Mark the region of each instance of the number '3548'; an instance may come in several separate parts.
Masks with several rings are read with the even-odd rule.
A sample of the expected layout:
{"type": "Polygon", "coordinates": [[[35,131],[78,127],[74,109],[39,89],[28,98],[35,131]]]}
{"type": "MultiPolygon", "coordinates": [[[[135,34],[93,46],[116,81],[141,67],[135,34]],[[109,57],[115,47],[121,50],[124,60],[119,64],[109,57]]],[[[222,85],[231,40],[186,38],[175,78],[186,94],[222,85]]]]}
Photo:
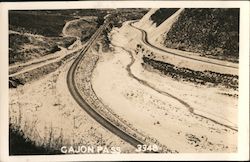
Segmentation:
{"type": "Polygon", "coordinates": [[[137,145],[137,147],[135,151],[138,152],[158,152],[159,149],[157,145],[153,144],[154,145],[137,145]]]}

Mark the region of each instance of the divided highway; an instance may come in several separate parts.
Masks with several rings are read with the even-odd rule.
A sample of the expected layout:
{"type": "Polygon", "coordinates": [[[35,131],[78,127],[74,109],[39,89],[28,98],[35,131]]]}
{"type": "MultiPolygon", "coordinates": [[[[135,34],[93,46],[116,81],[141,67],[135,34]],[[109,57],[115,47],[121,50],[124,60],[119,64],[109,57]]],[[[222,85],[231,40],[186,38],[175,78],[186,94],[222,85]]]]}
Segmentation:
{"type": "Polygon", "coordinates": [[[132,145],[132,146],[137,147],[137,145],[142,145],[143,143],[138,140],[122,130],[116,126],[106,119],[96,111],[83,99],[78,90],[75,83],[75,71],[79,63],[83,57],[90,47],[98,37],[103,30],[104,29],[105,29],[108,24],[109,23],[105,23],[105,24],[99,27],[99,28],[91,38],[88,43],[86,47],[82,50],[81,50],[80,54],[73,63],[70,68],[67,75],[67,82],[69,90],[71,94],[78,104],[92,117],[103,126],[116,135],[122,139],[126,141],[132,145]]]}

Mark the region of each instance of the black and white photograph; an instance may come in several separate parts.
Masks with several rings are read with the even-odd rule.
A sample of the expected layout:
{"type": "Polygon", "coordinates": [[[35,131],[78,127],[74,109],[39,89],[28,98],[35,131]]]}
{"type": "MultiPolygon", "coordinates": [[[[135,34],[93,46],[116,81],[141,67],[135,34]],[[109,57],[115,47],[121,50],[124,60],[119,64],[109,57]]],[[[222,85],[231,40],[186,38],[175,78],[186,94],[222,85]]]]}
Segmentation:
{"type": "MultiPolygon", "coordinates": [[[[231,154],[235,155],[242,151],[242,141],[245,142],[245,152],[249,152],[249,140],[244,133],[249,129],[249,101],[243,99],[249,94],[245,92],[249,82],[240,81],[244,74],[249,80],[249,53],[244,53],[244,49],[249,49],[249,39],[247,47],[241,44],[244,33],[249,34],[249,23],[247,31],[242,31],[242,9],[240,5],[233,7],[229,5],[192,7],[183,5],[163,5],[153,6],[123,5],[116,2],[114,6],[98,5],[93,0],[93,4],[86,7],[84,1],[75,7],[55,7],[23,8],[9,8],[6,13],[9,21],[6,25],[8,37],[6,44],[8,66],[6,70],[8,85],[7,95],[8,101],[4,108],[7,114],[5,123],[7,132],[6,140],[8,157],[45,155],[49,157],[57,155],[61,157],[69,155],[81,156],[88,155],[137,155],[141,156],[150,155],[212,154],[231,154]],[[240,58],[247,58],[247,65],[242,62],[240,58]],[[240,114],[245,114],[245,120],[240,114]]],[[[244,154],[243,158],[248,156],[244,154]]]]}

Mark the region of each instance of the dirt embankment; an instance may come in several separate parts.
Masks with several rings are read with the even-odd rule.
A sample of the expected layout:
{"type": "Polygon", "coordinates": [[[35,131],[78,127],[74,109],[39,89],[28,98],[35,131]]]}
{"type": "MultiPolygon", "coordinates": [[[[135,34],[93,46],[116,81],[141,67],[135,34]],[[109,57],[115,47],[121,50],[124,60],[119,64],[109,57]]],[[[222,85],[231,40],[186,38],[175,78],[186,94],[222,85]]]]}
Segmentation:
{"type": "Polygon", "coordinates": [[[195,84],[208,85],[213,87],[216,86],[223,86],[227,88],[231,88],[235,90],[238,90],[238,76],[236,75],[226,74],[222,74],[210,71],[197,71],[186,68],[180,68],[173,65],[174,64],[167,63],[160,61],[155,60],[144,56],[142,66],[147,69],[150,69],[150,67],[159,71],[163,74],[171,77],[178,81],[186,81],[191,82],[195,84]]]}

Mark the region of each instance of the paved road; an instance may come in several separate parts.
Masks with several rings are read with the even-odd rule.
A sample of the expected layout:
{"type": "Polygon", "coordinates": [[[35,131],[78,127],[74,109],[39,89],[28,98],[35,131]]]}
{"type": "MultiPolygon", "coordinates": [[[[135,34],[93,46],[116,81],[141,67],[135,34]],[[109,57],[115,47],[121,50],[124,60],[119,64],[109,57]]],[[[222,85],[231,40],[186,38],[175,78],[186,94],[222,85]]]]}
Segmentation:
{"type": "Polygon", "coordinates": [[[131,24],[135,22],[130,22],[129,25],[134,28],[142,32],[142,39],[143,43],[150,47],[166,53],[178,56],[185,58],[190,59],[201,62],[208,63],[214,65],[223,66],[221,67],[226,67],[234,69],[238,69],[238,67],[236,66],[222,64],[214,62],[207,60],[200,60],[200,59],[187,56],[172,52],[158,47],[151,44],[148,40],[146,31],[143,30],[131,24]]]}
{"type": "Polygon", "coordinates": [[[74,78],[75,78],[75,71],[79,63],[85,54],[104,28],[108,25],[106,22],[106,25],[102,25],[91,38],[88,43],[86,47],[83,49],[78,57],[73,63],[68,72],[67,77],[67,82],[69,90],[71,94],[78,104],[92,117],[103,126],[116,135],[122,139],[126,141],[135,147],[137,147],[137,145],[142,145],[143,143],[138,140],[130,135],[123,131],[119,128],[107,120],[92,108],[90,106],[82,97],[79,92],[76,86],[74,78]]]}
{"type": "Polygon", "coordinates": [[[22,69],[18,71],[13,73],[9,74],[9,77],[14,77],[21,74],[31,71],[38,68],[46,66],[46,65],[60,61],[62,59],[68,55],[65,54],[61,54],[63,55],[55,55],[57,56],[51,55],[53,57],[48,57],[44,58],[29,62],[25,63],[21,65],[14,65],[13,67],[9,67],[9,70],[13,70],[11,69],[15,68],[19,66],[20,67],[19,70],[20,68],[22,69]]]}
{"type": "MultiPolygon", "coordinates": [[[[219,122],[213,119],[207,117],[203,115],[197,114],[198,113],[194,112],[194,108],[192,107],[185,101],[173,95],[166,92],[162,91],[151,85],[147,82],[138,78],[134,75],[131,73],[130,67],[128,68],[129,74],[130,76],[138,81],[142,84],[149,87],[162,94],[170,97],[176,100],[186,107],[190,113],[191,113],[197,116],[204,118],[222,126],[223,126],[235,131],[238,131],[238,128],[233,126],[227,125],[219,122]]],[[[170,53],[175,55],[179,55],[178,54],[167,51],[163,49],[157,47],[149,43],[147,39],[147,33],[143,30],[132,25],[133,22],[130,22],[129,25],[141,31],[142,33],[142,41],[147,45],[153,47],[151,48],[155,48],[164,52],[170,53]]],[[[186,58],[192,59],[194,58],[187,57],[186,58]]],[[[132,64],[128,66],[131,66],[134,63],[130,63],[132,64]]],[[[126,50],[129,54],[130,52],[126,50]]],[[[180,55],[182,57],[186,57],[181,55],[180,55]]],[[[200,61],[204,61],[202,60],[197,60],[200,61]]],[[[224,66],[226,65],[222,65],[220,66],[224,66]]],[[[209,63],[211,62],[206,62],[209,63]]],[[[121,48],[123,48],[122,46],[121,48]]],[[[212,62],[211,64],[213,64],[212,62]]],[[[231,66],[230,68],[232,68],[231,66]]]]}

